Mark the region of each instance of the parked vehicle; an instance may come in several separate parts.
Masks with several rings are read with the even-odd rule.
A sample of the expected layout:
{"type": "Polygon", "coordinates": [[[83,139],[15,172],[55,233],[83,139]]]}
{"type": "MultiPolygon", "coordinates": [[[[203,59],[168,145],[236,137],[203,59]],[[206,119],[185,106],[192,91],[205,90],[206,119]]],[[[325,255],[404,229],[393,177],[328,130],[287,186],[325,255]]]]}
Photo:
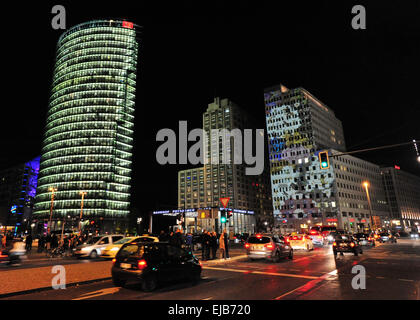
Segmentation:
{"type": "Polygon", "coordinates": [[[178,247],[173,246],[165,242],[131,242],[123,245],[113,260],[113,265],[111,271],[113,283],[117,286],[124,287],[128,281],[140,282],[141,286],[144,291],[154,291],[159,284],[171,281],[189,280],[195,282],[199,281],[201,277],[201,266],[197,258],[190,252],[178,247]]]}
{"type": "Polygon", "coordinates": [[[80,245],[73,249],[73,254],[77,257],[88,257],[94,259],[100,256],[105,248],[109,245],[123,238],[123,235],[103,235],[101,236],[95,236],[91,238],[84,243],[80,245]]]}
{"type": "Polygon", "coordinates": [[[269,235],[257,234],[249,237],[247,241],[244,246],[246,250],[248,258],[251,260],[262,259],[267,259],[275,262],[279,262],[281,258],[286,258],[293,259],[293,249],[284,237],[276,235],[269,235]]]}

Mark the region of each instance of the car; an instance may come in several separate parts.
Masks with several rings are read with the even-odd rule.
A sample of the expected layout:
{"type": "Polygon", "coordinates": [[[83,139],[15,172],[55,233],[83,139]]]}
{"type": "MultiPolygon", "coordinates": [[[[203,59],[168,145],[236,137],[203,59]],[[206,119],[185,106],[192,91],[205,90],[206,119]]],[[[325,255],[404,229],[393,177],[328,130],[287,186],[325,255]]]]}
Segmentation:
{"type": "Polygon", "coordinates": [[[397,232],[399,236],[397,237],[400,238],[410,238],[410,234],[404,231],[399,231],[397,232]]]}
{"type": "Polygon", "coordinates": [[[286,258],[293,259],[293,250],[287,240],[282,236],[267,234],[256,234],[250,236],[244,246],[246,250],[247,255],[250,260],[262,259],[266,259],[275,262],[279,262],[281,258],[286,258]]]}
{"type": "Polygon", "coordinates": [[[122,246],[124,244],[128,242],[136,241],[153,242],[159,242],[159,238],[157,237],[145,235],[144,236],[128,237],[123,238],[115,242],[111,245],[108,245],[102,252],[101,257],[106,259],[110,259],[114,258],[118,251],[122,246]]]}
{"type": "Polygon", "coordinates": [[[314,244],[321,245],[321,246],[324,245],[324,238],[321,233],[320,231],[315,230],[311,230],[309,234],[309,236],[314,244]]]}
{"type": "Polygon", "coordinates": [[[335,241],[333,243],[333,253],[335,257],[339,252],[341,256],[342,255],[346,252],[353,253],[356,257],[359,253],[363,254],[362,246],[360,246],[357,240],[357,239],[350,235],[341,235],[336,237],[335,241]]]}
{"type": "Polygon", "coordinates": [[[374,247],[375,246],[375,242],[374,237],[368,234],[364,233],[358,233],[354,234],[354,239],[355,237],[358,241],[360,245],[365,246],[370,246],[374,247]]]}
{"type": "Polygon", "coordinates": [[[103,235],[101,236],[95,236],[91,238],[84,243],[80,245],[73,249],[73,255],[79,258],[86,257],[90,257],[88,258],[94,259],[100,256],[102,252],[108,245],[112,244],[117,241],[125,237],[122,235],[103,235]]]}
{"type": "Polygon", "coordinates": [[[293,234],[292,232],[288,239],[291,247],[293,248],[293,250],[299,249],[303,249],[309,251],[314,249],[313,243],[309,236],[309,235],[302,233],[298,233],[294,232],[293,234]]]}
{"type": "Polygon", "coordinates": [[[413,239],[419,239],[419,233],[417,232],[410,232],[410,238],[413,239]]]}
{"type": "Polygon", "coordinates": [[[118,252],[116,256],[112,261],[113,264],[111,270],[113,284],[119,287],[124,287],[128,281],[140,282],[143,291],[152,291],[156,289],[158,285],[166,282],[186,280],[196,283],[201,279],[201,274],[202,268],[200,262],[191,252],[164,242],[134,242],[125,243],[118,252]]]}
{"type": "Polygon", "coordinates": [[[379,234],[379,236],[378,241],[382,243],[387,242],[395,243],[397,242],[397,238],[396,237],[391,235],[391,234],[387,232],[383,232],[379,234]]]}

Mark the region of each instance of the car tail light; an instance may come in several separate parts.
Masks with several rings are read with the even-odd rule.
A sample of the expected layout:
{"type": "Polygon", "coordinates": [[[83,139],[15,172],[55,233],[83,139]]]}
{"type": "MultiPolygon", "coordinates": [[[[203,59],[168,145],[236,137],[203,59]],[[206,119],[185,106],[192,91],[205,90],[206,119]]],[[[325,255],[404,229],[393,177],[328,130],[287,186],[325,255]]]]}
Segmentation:
{"type": "Polygon", "coordinates": [[[138,263],[138,269],[142,270],[146,268],[147,266],[147,264],[145,260],[139,260],[138,263]]]}
{"type": "Polygon", "coordinates": [[[372,237],[369,237],[368,239],[369,241],[373,240],[372,237]]]}
{"type": "Polygon", "coordinates": [[[261,234],[257,234],[256,236],[258,239],[262,237],[262,235],[261,234]]]}
{"type": "Polygon", "coordinates": [[[116,259],[115,258],[113,259],[112,260],[113,265],[115,265],[116,259]]]}
{"type": "Polygon", "coordinates": [[[352,242],[351,244],[350,242],[350,246],[353,247],[356,245],[352,242]]]}
{"type": "Polygon", "coordinates": [[[335,242],[333,242],[333,246],[337,246],[337,243],[335,242]]]}
{"type": "Polygon", "coordinates": [[[270,243],[265,245],[266,248],[271,250],[274,249],[274,245],[270,243]]]}
{"type": "Polygon", "coordinates": [[[250,245],[249,243],[245,243],[244,247],[247,249],[251,246],[250,245]]]}

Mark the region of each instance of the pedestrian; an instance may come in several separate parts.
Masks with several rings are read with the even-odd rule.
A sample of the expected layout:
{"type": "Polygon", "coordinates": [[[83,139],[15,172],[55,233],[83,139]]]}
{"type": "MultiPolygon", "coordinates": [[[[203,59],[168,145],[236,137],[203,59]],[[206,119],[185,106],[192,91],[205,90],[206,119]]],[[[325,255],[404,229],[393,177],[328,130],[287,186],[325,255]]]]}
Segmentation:
{"type": "Polygon", "coordinates": [[[225,243],[224,239],[225,233],[222,232],[222,233],[219,239],[220,258],[221,259],[226,259],[225,250],[225,243]]]}
{"type": "Polygon", "coordinates": [[[188,250],[193,251],[192,244],[193,246],[192,240],[193,238],[191,233],[188,233],[185,240],[186,248],[188,250]]]}
{"type": "Polygon", "coordinates": [[[51,236],[51,241],[50,248],[53,249],[57,248],[58,246],[58,239],[56,234],[54,233],[52,237],[51,236]]]}
{"type": "Polygon", "coordinates": [[[31,252],[32,246],[32,235],[29,233],[25,240],[25,248],[28,253],[31,252]]]}
{"type": "Polygon", "coordinates": [[[201,241],[202,256],[202,260],[204,261],[208,260],[206,259],[207,245],[207,231],[205,230],[203,230],[203,232],[201,236],[200,243],[201,241]]]}
{"type": "Polygon", "coordinates": [[[3,235],[1,239],[2,248],[5,249],[7,245],[7,240],[6,235],[3,235]]]}
{"type": "Polygon", "coordinates": [[[226,229],[223,230],[224,236],[224,241],[225,251],[226,259],[230,259],[229,254],[229,242],[228,235],[226,231],[226,229]]]}
{"type": "Polygon", "coordinates": [[[185,246],[185,241],[183,233],[184,232],[180,229],[179,228],[176,232],[175,236],[176,242],[175,242],[177,247],[182,248],[186,247],[185,246]]]}
{"type": "Polygon", "coordinates": [[[176,246],[176,238],[174,234],[175,233],[171,231],[169,235],[169,239],[168,240],[171,245],[176,246]]]}
{"type": "Polygon", "coordinates": [[[209,231],[207,231],[206,238],[206,260],[209,260],[210,259],[211,243],[211,235],[209,231]]]}
{"type": "Polygon", "coordinates": [[[168,237],[165,231],[163,230],[161,230],[159,237],[158,235],[159,241],[159,242],[163,242],[168,241],[168,237]]]}
{"type": "Polygon", "coordinates": [[[52,238],[50,233],[49,232],[46,236],[45,241],[46,247],[46,251],[49,251],[51,248],[51,242],[52,238]]]}
{"type": "Polygon", "coordinates": [[[216,256],[218,245],[217,241],[218,243],[217,235],[215,231],[214,230],[211,234],[211,242],[210,240],[211,245],[212,255],[212,259],[216,259],[216,256]]]}

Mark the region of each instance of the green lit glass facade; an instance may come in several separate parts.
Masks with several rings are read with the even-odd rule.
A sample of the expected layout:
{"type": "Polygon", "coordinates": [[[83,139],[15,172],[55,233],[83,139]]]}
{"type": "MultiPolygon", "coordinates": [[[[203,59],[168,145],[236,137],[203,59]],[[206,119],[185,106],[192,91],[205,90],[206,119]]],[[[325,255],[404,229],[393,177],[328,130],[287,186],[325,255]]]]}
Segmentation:
{"type": "Polygon", "coordinates": [[[87,219],[98,219],[112,221],[127,218],[129,214],[136,82],[138,47],[138,26],[123,21],[101,20],[80,24],[66,31],[58,41],[51,93],[44,137],[34,215],[38,219],[50,219],[51,197],[50,187],[56,188],[53,207],[53,220],[61,220],[69,215],[74,218],[80,216],[81,200],[80,191],[87,191],[83,204],[83,217],[87,219]]]}

